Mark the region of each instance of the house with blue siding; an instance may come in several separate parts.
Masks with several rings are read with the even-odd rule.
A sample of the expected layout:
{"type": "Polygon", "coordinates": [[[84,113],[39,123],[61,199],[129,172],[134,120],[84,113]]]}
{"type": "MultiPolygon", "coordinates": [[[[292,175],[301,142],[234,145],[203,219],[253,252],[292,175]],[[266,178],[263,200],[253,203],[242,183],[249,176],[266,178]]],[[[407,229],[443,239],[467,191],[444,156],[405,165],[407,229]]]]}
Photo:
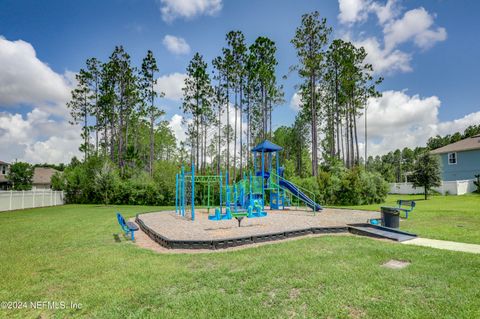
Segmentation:
{"type": "Polygon", "coordinates": [[[474,179],[476,174],[480,174],[480,134],[442,147],[434,150],[430,153],[437,154],[440,156],[442,174],[442,180],[445,181],[469,180],[474,179]]]}

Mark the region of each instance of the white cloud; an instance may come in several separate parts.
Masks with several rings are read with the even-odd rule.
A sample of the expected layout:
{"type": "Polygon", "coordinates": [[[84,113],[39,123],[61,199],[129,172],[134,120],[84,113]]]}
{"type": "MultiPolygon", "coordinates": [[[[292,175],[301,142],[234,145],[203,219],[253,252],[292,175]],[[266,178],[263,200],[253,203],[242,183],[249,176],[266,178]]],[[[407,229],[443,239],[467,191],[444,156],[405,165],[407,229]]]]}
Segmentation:
{"type": "Polygon", "coordinates": [[[177,143],[185,141],[187,137],[186,133],[187,131],[187,125],[183,123],[183,116],[179,114],[174,114],[170,120],[168,125],[172,130],[177,140],[177,143]]]}
{"type": "Polygon", "coordinates": [[[184,87],[184,83],[186,78],[186,74],[176,72],[174,73],[161,76],[157,79],[157,83],[156,88],[157,92],[161,92],[165,93],[165,98],[176,101],[180,101],[183,96],[182,88],[184,87]]]}
{"type": "Polygon", "coordinates": [[[75,73],[67,71],[62,75],[55,72],[44,62],[39,60],[33,47],[30,43],[21,40],[10,41],[0,36],[0,89],[0,142],[0,160],[8,161],[19,160],[37,163],[48,162],[52,163],[69,162],[72,156],[80,156],[78,148],[81,143],[80,130],[77,126],[71,126],[68,122],[68,110],[65,103],[70,99],[70,90],[75,84],[75,73]],[[31,107],[31,111],[24,115],[7,109],[14,110],[20,106],[31,107]]]}
{"type": "Polygon", "coordinates": [[[398,19],[388,24],[384,29],[385,39],[384,37],[385,49],[389,51],[400,44],[413,39],[415,44],[421,48],[426,49],[432,46],[439,41],[444,41],[447,37],[445,29],[440,27],[433,30],[431,28],[434,22],[434,17],[430,14],[422,7],[407,11],[401,19],[398,19]]]}
{"type": "Polygon", "coordinates": [[[399,8],[397,4],[397,0],[388,0],[384,5],[378,2],[371,0],[339,0],[339,13],[338,18],[341,23],[346,24],[352,24],[367,21],[369,13],[375,13],[381,25],[397,16],[399,12],[399,8]]]}
{"type": "Polygon", "coordinates": [[[354,24],[360,22],[367,20],[370,13],[374,13],[383,32],[383,42],[376,37],[370,37],[363,35],[352,41],[356,44],[364,46],[368,54],[367,59],[373,66],[376,73],[382,73],[391,74],[397,72],[408,72],[413,70],[410,64],[413,54],[412,52],[405,52],[399,49],[399,46],[410,41],[417,47],[423,50],[431,48],[435,43],[446,40],[447,33],[445,28],[434,26],[435,16],[422,7],[417,8],[407,11],[400,17],[402,11],[397,0],[388,0],[384,5],[377,1],[369,0],[339,0],[339,6],[340,12],[338,17],[340,22],[347,25],[349,29],[345,37],[349,38],[354,24]]]}
{"type": "MultiPolygon", "coordinates": [[[[460,119],[441,122],[438,117],[441,103],[438,97],[434,96],[423,98],[417,95],[410,96],[404,91],[385,91],[382,97],[369,100],[367,112],[368,127],[367,131],[368,135],[368,155],[380,155],[396,149],[402,149],[405,147],[413,148],[419,146],[425,146],[428,139],[433,136],[451,134],[458,131],[461,132],[469,125],[480,123],[480,112],[472,113],[467,115],[460,119]]],[[[364,134],[364,114],[358,120],[358,130],[361,152],[363,156],[364,134]]]]}
{"type": "Polygon", "coordinates": [[[384,4],[386,5],[383,5],[377,2],[374,2],[370,4],[369,9],[375,13],[377,17],[380,24],[382,25],[396,17],[400,12],[400,8],[397,4],[397,0],[389,0],[384,4]]]}
{"type": "Polygon", "coordinates": [[[31,163],[69,163],[72,157],[83,158],[78,148],[81,142],[80,135],[69,136],[52,136],[44,141],[38,141],[32,144],[29,144],[25,150],[24,160],[31,163]]]}
{"type": "Polygon", "coordinates": [[[1,160],[8,161],[12,161],[16,159],[33,163],[68,163],[73,156],[81,157],[78,148],[81,143],[80,132],[79,127],[70,125],[65,121],[56,121],[51,119],[49,114],[37,108],[35,108],[25,116],[6,112],[0,113],[0,147],[1,160]]]}
{"type": "Polygon", "coordinates": [[[296,111],[299,111],[302,104],[301,100],[301,96],[300,93],[296,92],[295,92],[290,101],[290,104],[289,104],[292,109],[296,111]]]}
{"type": "Polygon", "coordinates": [[[20,40],[14,41],[10,41],[0,36],[0,78],[0,105],[4,107],[13,107],[19,104],[30,104],[57,114],[62,115],[66,114],[67,110],[65,106],[66,101],[70,98],[71,80],[71,72],[62,75],[55,72],[45,63],[39,60],[34,49],[30,43],[20,40]]]}
{"type": "Polygon", "coordinates": [[[369,1],[363,0],[339,0],[339,6],[340,12],[338,17],[341,23],[352,23],[364,21],[368,18],[369,6],[370,6],[369,1]]]}
{"type": "Polygon", "coordinates": [[[190,51],[190,47],[188,43],[183,38],[174,36],[172,35],[166,35],[163,40],[162,42],[165,46],[171,53],[178,54],[188,54],[190,51]]]}
{"type": "Polygon", "coordinates": [[[375,37],[371,37],[354,43],[357,45],[364,47],[368,54],[366,58],[366,62],[371,63],[374,69],[375,73],[380,74],[391,74],[397,72],[407,72],[412,71],[411,67],[410,62],[412,58],[411,54],[406,53],[398,49],[390,51],[381,48],[381,45],[375,37]]]}
{"type": "Polygon", "coordinates": [[[162,19],[167,22],[171,22],[177,18],[181,17],[182,18],[190,19],[200,15],[209,15],[211,16],[217,14],[222,8],[222,0],[159,0],[160,10],[162,15],[162,19]]]}

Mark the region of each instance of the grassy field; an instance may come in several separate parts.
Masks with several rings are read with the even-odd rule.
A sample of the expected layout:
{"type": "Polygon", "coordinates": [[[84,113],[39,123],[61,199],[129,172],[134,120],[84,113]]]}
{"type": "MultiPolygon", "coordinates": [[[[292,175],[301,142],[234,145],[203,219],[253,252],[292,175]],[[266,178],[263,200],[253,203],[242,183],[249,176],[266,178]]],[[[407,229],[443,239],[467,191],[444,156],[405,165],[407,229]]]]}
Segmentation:
{"type": "Polygon", "coordinates": [[[401,229],[415,233],[422,237],[471,243],[480,244],[480,195],[472,194],[460,196],[433,196],[426,200],[423,199],[423,195],[389,195],[385,203],[372,205],[358,206],[350,206],[349,208],[372,210],[380,210],[380,206],[396,206],[397,199],[412,199],[416,201],[416,206],[413,212],[409,214],[409,220],[402,220],[400,225],[401,229]]]}
{"type": "MultiPolygon", "coordinates": [[[[69,206],[0,213],[0,277],[0,301],[50,301],[82,304],[81,309],[34,309],[0,310],[0,317],[9,318],[90,317],[105,318],[266,318],[302,317],[317,318],[442,318],[480,318],[480,256],[397,244],[353,236],[330,236],[307,238],[235,251],[201,254],[159,254],[140,248],[123,238],[119,243],[114,238],[119,231],[112,206],[69,206]],[[386,269],[380,265],[391,259],[411,261],[411,266],[401,270],[386,269]]],[[[158,210],[152,207],[120,207],[121,211],[129,218],[139,212],[158,210]]],[[[412,227],[428,206],[432,202],[419,203],[418,213],[413,215],[412,227]]]]}

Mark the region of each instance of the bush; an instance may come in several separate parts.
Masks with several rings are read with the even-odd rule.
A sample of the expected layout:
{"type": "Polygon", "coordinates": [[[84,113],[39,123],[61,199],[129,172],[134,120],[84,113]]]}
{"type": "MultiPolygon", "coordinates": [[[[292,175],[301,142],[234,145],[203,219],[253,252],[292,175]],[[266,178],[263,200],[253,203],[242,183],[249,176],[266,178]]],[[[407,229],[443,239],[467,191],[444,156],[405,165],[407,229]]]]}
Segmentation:
{"type": "Polygon", "coordinates": [[[302,187],[311,191],[315,194],[315,200],[321,204],[334,205],[357,205],[379,203],[383,202],[388,194],[389,188],[388,184],[379,173],[366,171],[362,168],[358,167],[348,170],[342,166],[336,167],[336,166],[327,171],[320,171],[317,179],[312,177],[303,179],[297,178],[292,178],[292,182],[302,187]]]}
{"type": "Polygon", "coordinates": [[[140,169],[136,170],[129,170],[121,179],[119,170],[116,167],[108,158],[101,158],[92,156],[86,162],[82,163],[76,161],[71,163],[65,170],[64,174],[55,177],[55,184],[57,188],[65,190],[66,194],[66,199],[68,203],[92,203],[115,204],[146,205],[173,205],[175,198],[175,176],[177,168],[174,164],[166,162],[159,162],[155,164],[154,172],[154,176],[150,178],[149,174],[140,169]]]}
{"type": "Polygon", "coordinates": [[[475,175],[475,179],[474,182],[473,182],[477,189],[473,192],[480,194],[480,174],[476,174],[478,175],[475,175]]]}

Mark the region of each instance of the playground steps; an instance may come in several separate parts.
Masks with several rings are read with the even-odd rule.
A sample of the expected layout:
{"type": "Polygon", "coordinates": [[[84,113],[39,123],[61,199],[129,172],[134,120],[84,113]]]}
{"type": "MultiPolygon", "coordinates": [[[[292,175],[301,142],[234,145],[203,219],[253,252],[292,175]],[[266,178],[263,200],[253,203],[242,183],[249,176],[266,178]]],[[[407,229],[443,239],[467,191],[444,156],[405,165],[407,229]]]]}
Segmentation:
{"type": "Polygon", "coordinates": [[[391,240],[401,242],[413,239],[418,235],[410,233],[391,228],[381,226],[377,225],[373,225],[365,223],[366,224],[351,224],[347,225],[349,232],[354,234],[371,237],[391,240]]]}

